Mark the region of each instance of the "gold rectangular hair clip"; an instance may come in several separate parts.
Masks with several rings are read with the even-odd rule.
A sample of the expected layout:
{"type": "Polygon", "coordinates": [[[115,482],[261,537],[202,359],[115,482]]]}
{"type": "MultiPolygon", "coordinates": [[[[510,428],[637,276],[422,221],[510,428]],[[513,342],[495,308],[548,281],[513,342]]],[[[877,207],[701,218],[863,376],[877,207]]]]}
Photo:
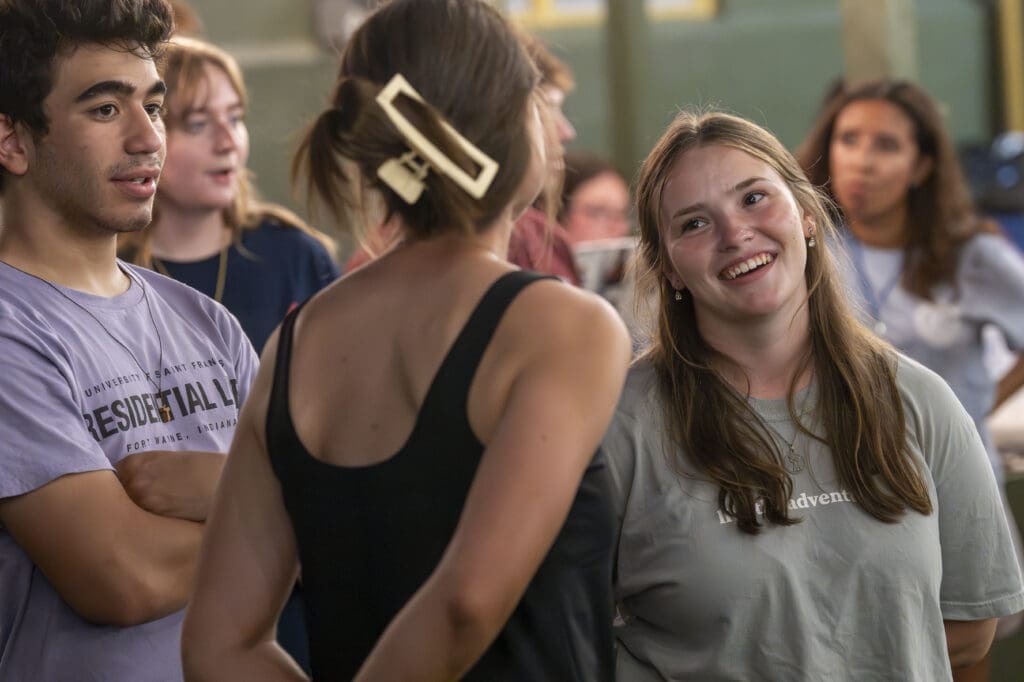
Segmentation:
{"type": "Polygon", "coordinates": [[[396,95],[404,94],[421,102],[425,101],[401,74],[395,74],[375,99],[413,151],[388,160],[377,171],[378,177],[409,204],[416,203],[424,188],[423,180],[430,168],[449,178],[472,197],[478,199],[484,196],[494,179],[499,167],[498,163],[466,139],[446,122],[441,122],[446,132],[452,136],[481,169],[475,179],[456,164],[421,133],[394,105],[396,95]],[[422,159],[424,163],[417,163],[416,155],[422,159]]]}

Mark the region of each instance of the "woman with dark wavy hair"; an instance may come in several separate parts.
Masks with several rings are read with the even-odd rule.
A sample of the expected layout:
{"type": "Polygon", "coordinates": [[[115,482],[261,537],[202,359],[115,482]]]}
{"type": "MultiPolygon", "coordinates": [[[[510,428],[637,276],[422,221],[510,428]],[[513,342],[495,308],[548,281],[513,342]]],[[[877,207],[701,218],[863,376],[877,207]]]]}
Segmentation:
{"type": "Polygon", "coordinates": [[[1024,609],[1024,589],[983,447],[971,420],[940,377],[897,353],[858,321],[849,307],[830,245],[834,230],[826,202],[779,142],[759,126],[731,115],[680,113],[643,164],[637,189],[643,285],[658,302],[659,314],[652,347],[633,367],[606,441],[620,526],[616,583],[619,680],[682,679],[949,680],[950,668],[975,662],[988,650],[997,617],[1024,609]]]}
{"type": "Polygon", "coordinates": [[[946,378],[975,421],[988,446],[998,480],[1003,473],[984,426],[984,417],[1024,384],[1024,363],[1020,363],[997,385],[984,370],[981,328],[993,324],[1003,333],[1013,350],[1024,345],[1024,262],[994,224],[977,213],[937,103],[921,87],[908,81],[872,81],[838,93],[827,104],[796,155],[812,183],[823,188],[836,203],[853,267],[853,289],[862,296],[869,323],[879,335],[946,378]]]}
{"type": "Polygon", "coordinates": [[[273,624],[301,563],[314,679],[336,680],[611,680],[613,660],[611,574],[612,524],[605,459],[597,447],[614,409],[629,359],[629,337],[612,309],[596,296],[548,277],[517,270],[505,257],[514,221],[535,199],[547,174],[536,71],[517,34],[485,0],[392,0],[373,13],[347,43],[331,105],[316,119],[301,145],[296,165],[311,184],[313,194],[345,224],[379,225],[389,219],[400,228],[401,241],[377,259],[336,282],[291,314],[268,342],[260,375],[241,417],[209,524],[183,637],[184,663],[191,680],[304,679],[274,640],[273,624]]]}
{"type": "MultiPolygon", "coordinates": [[[[848,279],[869,325],[880,336],[945,379],[973,419],[983,439],[1000,488],[1003,481],[1003,466],[985,423],[986,416],[1024,385],[1024,361],[1019,361],[997,382],[986,364],[985,328],[998,330],[1015,353],[1024,349],[1024,259],[992,222],[977,214],[938,104],[921,86],[906,81],[877,79],[839,91],[830,98],[797,155],[812,182],[825,190],[835,202],[849,256],[848,279]]],[[[1020,624],[1020,618],[1002,621],[999,635],[1007,634],[1020,624]]],[[[1007,514],[1019,553],[1020,540],[1011,514],[1007,514]]]]}

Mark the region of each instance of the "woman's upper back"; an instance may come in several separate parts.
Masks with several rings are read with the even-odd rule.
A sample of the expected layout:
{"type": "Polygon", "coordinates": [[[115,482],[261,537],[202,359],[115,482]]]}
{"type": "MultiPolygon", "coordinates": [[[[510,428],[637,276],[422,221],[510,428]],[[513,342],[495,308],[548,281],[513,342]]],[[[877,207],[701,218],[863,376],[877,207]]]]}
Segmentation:
{"type": "MultiPolygon", "coordinates": [[[[392,264],[385,260],[376,274],[372,266],[314,300],[299,317],[294,342],[286,324],[278,345],[279,366],[268,414],[268,448],[296,531],[305,587],[313,597],[308,608],[314,668],[332,675],[354,672],[388,623],[437,566],[455,531],[487,443],[502,421],[511,385],[524,381],[537,353],[561,353],[558,329],[548,339],[529,323],[548,322],[550,304],[561,306],[565,323],[584,332],[579,315],[595,312],[587,298],[557,282],[535,282],[537,276],[512,270],[493,259],[460,258],[456,269],[399,255],[392,264]],[[407,277],[393,279],[391,265],[401,265],[407,277]],[[329,311],[334,319],[318,319],[329,311]]],[[[587,467],[565,523],[506,627],[470,674],[481,679],[598,679],[611,668],[611,521],[603,456],[598,453],[587,467]]]]}
{"type": "MultiPolygon", "coordinates": [[[[484,293],[510,267],[486,257],[461,258],[430,244],[424,254],[396,252],[356,272],[312,301],[299,319],[291,374],[293,390],[289,399],[298,432],[313,456],[335,465],[355,467],[378,463],[394,455],[408,439],[435,375],[484,293]]],[[[469,417],[473,430],[485,442],[494,426],[510,383],[537,347],[524,328],[548,296],[565,293],[557,283],[541,283],[517,297],[504,317],[475,374],[469,417]]]]}

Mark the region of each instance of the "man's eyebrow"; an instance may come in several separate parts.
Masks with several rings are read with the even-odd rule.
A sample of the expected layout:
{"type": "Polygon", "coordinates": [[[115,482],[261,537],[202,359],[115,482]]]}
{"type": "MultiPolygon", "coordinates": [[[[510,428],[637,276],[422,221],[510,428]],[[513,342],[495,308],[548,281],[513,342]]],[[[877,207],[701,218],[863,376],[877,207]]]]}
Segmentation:
{"type": "Polygon", "coordinates": [[[75,102],[83,102],[105,94],[113,94],[127,96],[134,94],[135,90],[134,86],[124,81],[110,80],[96,83],[84,91],[76,98],[75,102]]]}
{"type": "MultiPolygon", "coordinates": [[[[128,97],[134,94],[136,90],[135,86],[125,81],[113,80],[107,80],[95,84],[84,91],[75,99],[75,102],[81,102],[89,100],[105,94],[111,94],[128,97]]],[[[167,90],[166,84],[162,80],[158,80],[147,92],[147,96],[165,94],[167,90]]]]}

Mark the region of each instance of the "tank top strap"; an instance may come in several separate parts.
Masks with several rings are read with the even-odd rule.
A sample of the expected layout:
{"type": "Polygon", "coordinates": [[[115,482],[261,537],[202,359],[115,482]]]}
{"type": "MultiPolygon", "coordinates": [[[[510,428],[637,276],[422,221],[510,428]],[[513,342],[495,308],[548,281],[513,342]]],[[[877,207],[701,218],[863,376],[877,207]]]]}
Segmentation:
{"type": "Polygon", "coordinates": [[[559,278],[528,271],[516,270],[500,276],[483,295],[447,354],[421,407],[421,417],[439,416],[443,413],[465,417],[469,390],[479,364],[506,310],[522,289],[536,281],[559,278]]]}
{"type": "Polygon", "coordinates": [[[280,479],[288,452],[303,452],[304,448],[295,431],[289,408],[289,381],[291,352],[296,320],[305,303],[305,301],[287,314],[281,325],[278,341],[273,380],[266,419],[265,432],[267,447],[272,467],[280,479]]]}

